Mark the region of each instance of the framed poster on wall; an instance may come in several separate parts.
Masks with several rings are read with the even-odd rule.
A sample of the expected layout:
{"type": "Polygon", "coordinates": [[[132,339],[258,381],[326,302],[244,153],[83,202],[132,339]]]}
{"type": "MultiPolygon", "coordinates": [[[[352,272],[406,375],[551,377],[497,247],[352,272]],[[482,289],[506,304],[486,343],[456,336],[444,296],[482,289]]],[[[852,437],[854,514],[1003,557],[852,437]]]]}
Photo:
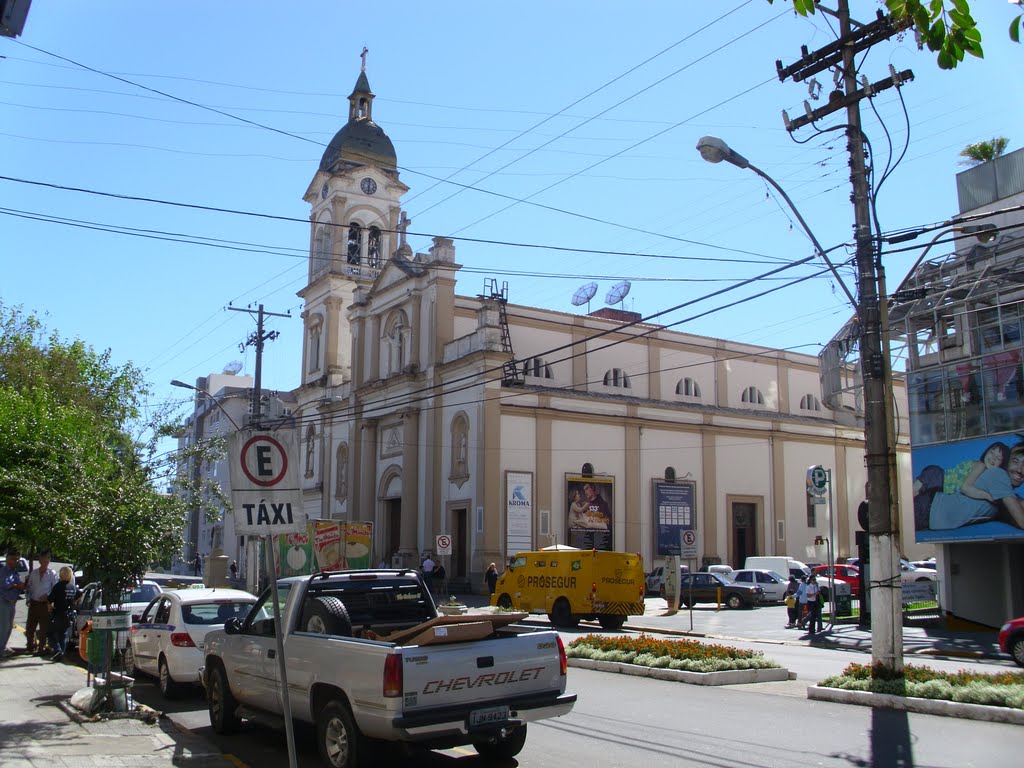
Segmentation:
{"type": "Polygon", "coordinates": [[[613,532],[614,477],[586,477],[579,475],[566,475],[566,501],[568,534],[566,543],[571,546],[583,549],[613,550],[613,532]]]}
{"type": "Polygon", "coordinates": [[[655,548],[656,555],[661,556],[680,555],[680,532],[687,530],[695,530],[696,524],[695,495],[695,483],[691,481],[671,482],[660,480],[652,480],[653,492],[654,519],[656,535],[655,548]]]}

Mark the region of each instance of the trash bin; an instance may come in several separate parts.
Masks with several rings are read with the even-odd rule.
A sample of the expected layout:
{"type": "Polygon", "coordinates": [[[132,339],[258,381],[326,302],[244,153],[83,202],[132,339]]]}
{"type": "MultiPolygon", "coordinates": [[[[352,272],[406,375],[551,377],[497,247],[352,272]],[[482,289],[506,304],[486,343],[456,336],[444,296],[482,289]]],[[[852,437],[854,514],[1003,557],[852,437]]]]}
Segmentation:
{"type": "Polygon", "coordinates": [[[851,595],[847,594],[836,594],[836,610],[837,616],[848,616],[852,615],[852,604],[851,595]]]}

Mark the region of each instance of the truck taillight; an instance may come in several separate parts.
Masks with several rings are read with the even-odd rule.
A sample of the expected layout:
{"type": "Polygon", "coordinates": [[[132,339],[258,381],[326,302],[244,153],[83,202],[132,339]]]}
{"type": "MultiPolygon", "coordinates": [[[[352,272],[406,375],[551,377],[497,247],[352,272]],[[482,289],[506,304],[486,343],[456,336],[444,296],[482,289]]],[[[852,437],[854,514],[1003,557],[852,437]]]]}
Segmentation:
{"type": "Polygon", "coordinates": [[[396,654],[391,654],[386,657],[384,668],[383,687],[383,696],[386,698],[393,698],[400,697],[402,693],[403,682],[402,677],[402,660],[400,655],[396,654]]]}
{"type": "Polygon", "coordinates": [[[178,647],[195,647],[195,644],[188,632],[177,632],[170,635],[171,645],[178,647]]]}
{"type": "Polygon", "coordinates": [[[564,644],[562,640],[561,636],[556,636],[558,646],[559,654],[560,676],[566,676],[567,672],[567,657],[564,644]]]}

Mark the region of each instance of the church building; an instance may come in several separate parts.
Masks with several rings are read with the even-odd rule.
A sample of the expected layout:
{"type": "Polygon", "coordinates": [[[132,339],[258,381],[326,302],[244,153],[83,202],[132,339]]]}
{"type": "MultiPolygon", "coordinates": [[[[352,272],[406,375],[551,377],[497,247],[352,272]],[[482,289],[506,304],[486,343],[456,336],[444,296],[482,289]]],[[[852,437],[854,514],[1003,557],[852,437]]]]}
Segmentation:
{"type": "MultiPolygon", "coordinates": [[[[453,585],[480,590],[488,563],[504,564],[518,551],[560,544],[641,552],[648,570],[668,554],[679,554],[683,531],[696,543],[697,564],[724,563],[741,568],[747,556],[785,554],[807,561],[826,562],[827,550],[814,542],[831,534],[836,556],[855,554],[854,535],[865,482],[863,430],[853,397],[836,411],[822,406],[817,357],[674,331],[642,322],[640,314],[609,308],[580,315],[509,303],[506,287],[492,279],[463,295],[456,292],[460,266],[454,240],[435,236],[427,253],[414,253],[405,240],[410,221],[401,204],[408,187],[399,178],[396,149],[374,116],[374,97],[364,67],[350,95],[347,121],[330,142],[303,197],[310,207],[309,282],[297,293],[304,300],[302,372],[293,416],[301,432],[305,506],[309,518],[373,521],[375,562],[415,566],[446,535],[451,553],[442,557],[453,585]],[[805,479],[812,464],[831,472],[831,506],[810,503],[805,479]]],[[[913,530],[906,421],[899,429],[900,503],[913,530]]]]}

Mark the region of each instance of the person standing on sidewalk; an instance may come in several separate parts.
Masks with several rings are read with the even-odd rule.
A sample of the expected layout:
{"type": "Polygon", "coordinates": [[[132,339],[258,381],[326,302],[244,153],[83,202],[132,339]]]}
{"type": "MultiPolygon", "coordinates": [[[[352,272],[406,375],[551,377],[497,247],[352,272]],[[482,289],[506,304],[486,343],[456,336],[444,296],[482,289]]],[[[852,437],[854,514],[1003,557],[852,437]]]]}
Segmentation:
{"type": "Polygon", "coordinates": [[[823,631],[820,591],[817,583],[816,576],[812,573],[808,578],[805,594],[807,599],[808,615],[807,621],[809,634],[812,635],[823,631]]]}
{"type": "Polygon", "coordinates": [[[63,659],[68,638],[68,631],[74,620],[74,606],[78,597],[78,591],[75,584],[72,569],[68,566],[64,566],[60,569],[59,580],[48,595],[48,600],[52,607],[49,636],[51,648],[55,651],[50,660],[57,663],[63,659]]]}
{"type": "Polygon", "coordinates": [[[58,581],[58,574],[50,567],[51,555],[49,550],[44,550],[39,553],[39,566],[28,574],[26,590],[28,603],[28,613],[26,624],[27,653],[45,656],[50,618],[49,595],[58,581]]]}
{"type": "Polygon", "coordinates": [[[797,605],[797,619],[796,624],[799,629],[803,629],[807,619],[806,612],[808,608],[807,595],[806,591],[807,587],[808,577],[804,577],[800,582],[796,591],[797,605]]]}
{"type": "Polygon", "coordinates": [[[788,621],[785,628],[795,628],[797,621],[799,608],[797,598],[797,594],[799,587],[799,583],[794,575],[790,575],[784,596],[784,601],[787,608],[787,613],[788,621]]]}
{"type": "Polygon", "coordinates": [[[14,655],[14,651],[7,646],[14,624],[16,604],[26,585],[22,581],[18,568],[18,553],[12,549],[6,555],[5,563],[0,566],[0,658],[14,655]]]}

